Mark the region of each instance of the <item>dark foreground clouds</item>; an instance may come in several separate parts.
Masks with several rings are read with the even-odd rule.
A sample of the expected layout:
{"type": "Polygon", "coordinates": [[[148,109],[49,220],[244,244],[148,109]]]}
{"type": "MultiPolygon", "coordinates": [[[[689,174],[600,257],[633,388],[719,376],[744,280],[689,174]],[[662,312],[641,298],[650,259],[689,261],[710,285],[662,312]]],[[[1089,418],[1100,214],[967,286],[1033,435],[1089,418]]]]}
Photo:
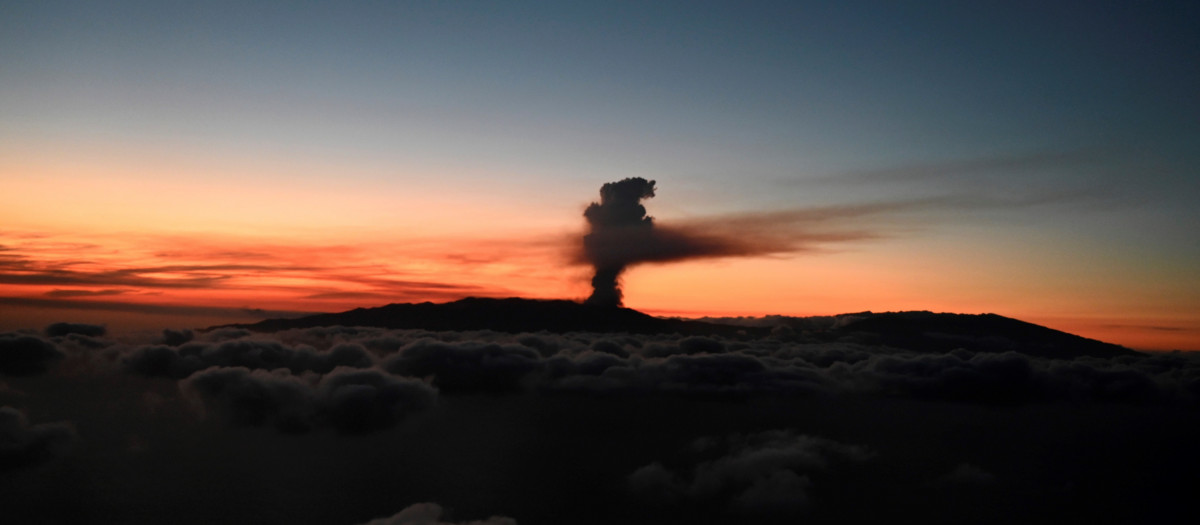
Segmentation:
{"type": "Polygon", "coordinates": [[[458,521],[453,522],[441,519],[445,511],[441,506],[435,503],[419,503],[408,507],[394,515],[387,518],[374,519],[363,525],[516,525],[516,520],[506,517],[493,516],[484,520],[458,521]]]}
{"type": "Polygon", "coordinates": [[[429,339],[421,339],[406,345],[384,362],[384,368],[390,372],[400,375],[431,378],[439,388],[451,392],[501,392],[522,390],[525,379],[544,368],[545,364],[536,350],[521,344],[506,344],[470,342],[447,343],[429,339]]]}
{"type": "MultiPolygon", "coordinates": [[[[123,369],[146,376],[185,379],[202,370],[234,368],[281,373],[294,380],[306,374],[321,376],[337,368],[370,370],[383,375],[423,379],[446,393],[582,393],[616,395],[658,392],[736,398],[751,395],[869,395],[991,405],[1016,405],[1054,402],[1195,405],[1200,399],[1200,359],[1185,353],[1137,354],[1108,357],[1046,358],[1014,351],[999,353],[962,350],[926,352],[867,345],[848,336],[846,341],[807,343],[788,335],[748,340],[701,336],[594,334],[507,334],[492,332],[435,332],[362,328],[323,327],[256,336],[244,330],[219,330],[174,346],[162,344],[123,346],[117,359],[123,369]]],[[[22,338],[46,360],[63,353],[50,340],[22,338]]]]}
{"type": "Polygon", "coordinates": [[[393,376],[376,370],[337,369],[318,378],[313,375],[297,376],[285,369],[267,370],[252,370],[240,367],[213,367],[194,374],[179,383],[185,396],[237,424],[248,425],[270,424],[284,432],[304,432],[318,426],[331,426],[345,433],[362,433],[388,428],[408,415],[433,406],[437,392],[429,385],[417,379],[393,376]]]}
{"type": "Polygon", "coordinates": [[[77,334],[92,337],[98,337],[106,334],[107,330],[105,326],[82,323],[74,323],[60,322],[48,325],[45,330],[46,336],[64,336],[72,334],[77,334]]]}
{"type": "Polygon", "coordinates": [[[1200,360],[1185,353],[1051,359],[1018,352],[922,351],[881,346],[854,339],[815,342],[790,329],[762,338],[660,334],[445,332],[332,326],[259,334],[234,328],[203,332],[168,331],[139,343],[69,330],[64,335],[6,334],[4,338],[36,350],[16,362],[39,365],[35,374],[5,374],[0,389],[6,444],[0,494],[15,512],[42,512],[50,522],[305,523],[565,523],[842,523],[890,521],[975,522],[1165,519],[1189,506],[1200,468],[1200,360]]]}
{"type": "Polygon", "coordinates": [[[239,339],[230,341],[184,343],[176,346],[154,345],[137,347],[123,356],[122,362],[131,370],[145,375],[184,378],[204,369],[212,367],[241,367],[266,370],[285,369],[297,373],[307,371],[326,373],[339,366],[365,368],[373,364],[373,357],[358,343],[343,343],[321,352],[308,345],[292,346],[273,341],[239,339]]]}
{"type": "Polygon", "coordinates": [[[724,439],[702,438],[691,443],[689,458],[682,466],[672,468],[657,462],[641,467],[630,475],[629,484],[632,491],[652,502],[669,505],[683,503],[695,505],[719,502],[738,514],[781,517],[801,515],[813,505],[811,490],[814,475],[818,477],[830,469],[869,460],[873,454],[865,448],[785,431],[770,431],[751,435],[735,435],[724,439]],[[696,460],[695,456],[711,459],[696,460]]]}
{"type": "Polygon", "coordinates": [[[0,471],[43,463],[63,454],[77,441],[77,435],[73,426],[65,422],[44,423],[31,425],[24,414],[12,407],[2,406],[0,410],[0,471]]]}
{"type": "Polygon", "coordinates": [[[33,335],[14,333],[0,334],[0,374],[19,376],[43,373],[48,370],[51,365],[66,355],[59,350],[53,342],[33,335]]]}
{"type": "MultiPolygon", "coordinates": [[[[205,334],[205,338],[176,345],[143,345],[123,348],[118,360],[125,369],[143,375],[183,379],[210,367],[289,372],[288,377],[327,374],[338,367],[375,370],[393,376],[423,379],[447,393],[587,392],[593,394],[634,394],[654,392],[736,397],[750,395],[870,395],[992,405],[1015,405],[1052,402],[1084,402],[1195,405],[1200,399],[1200,359],[1184,353],[1054,359],[1015,352],[973,352],[961,349],[931,353],[861,344],[850,335],[844,342],[805,343],[789,336],[750,340],[698,336],[594,334],[505,334],[485,331],[464,333],[326,327],[282,332],[272,336],[254,335],[244,330],[223,330],[205,334]]],[[[41,340],[47,354],[57,351],[49,342],[41,340]]]]}

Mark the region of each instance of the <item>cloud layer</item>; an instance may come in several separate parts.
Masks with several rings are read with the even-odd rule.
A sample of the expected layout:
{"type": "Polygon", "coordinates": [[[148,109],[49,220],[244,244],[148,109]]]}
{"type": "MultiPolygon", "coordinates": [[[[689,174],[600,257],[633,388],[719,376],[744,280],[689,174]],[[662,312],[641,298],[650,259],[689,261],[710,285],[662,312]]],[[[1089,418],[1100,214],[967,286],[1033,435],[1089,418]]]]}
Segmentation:
{"type": "Polygon", "coordinates": [[[330,426],[344,433],[359,434],[388,428],[412,413],[429,408],[435,401],[437,394],[433,388],[418,379],[389,375],[376,370],[336,369],[319,377],[293,375],[285,369],[253,370],[243,367],[213,367],[191,375],[178,384],[184,396],[209,410],[216,412],[237,425],[270,425],[284,432],[295,433],[308,431],[315,427],[330,426]]]}
{"type": "Polygon", "coordinates": [[[371,520],[363,525],[517,525],[516,520],[506,517],[494,516],[484,520],[476,520],[460,522],[451,522],[442,520],[444,509],[436,503],[419,503],[407,507],[393,516],[371,520]]]}
{"type": "Polygon", "coordinates": [[[1022,353],[898,349],[858,340],[810,341],[795,327],[764,338],[572,332],[550,333],[447,332],[330,326],[262,334],[234,328],[202,332],[167,330],[152,341],[123,341],[87,325],[60,325],[51,331],[0,335],[18,349],[0,355],[21,365],[0,384],[0,462],[10,475],[0,478],[0,491],[13,496],[16,511],[44,513],[50,520],[106,520],[151,524],[184,511],[195,524],[237,513],[249,523],[392,523],[475,524],[603,523],[858,522],[888,517],[938,522],[1019,520],[1042,515],[1133,518],[1108,502],[1160,517],[1179,510],[1200,459],[1192,445],[1200,436],[1200,361],[1188,354],[1136,354],[1108,357],[1045,358],[1022,353]],[[156,505],[128,494],[156,494],[156,505]]]}
{"type": "Polygon", "coordinates": [[[75,429],[70,423],[62,422],[35,424],[31,425],[23,413],[11,406],[0,406],[0,471],[36,465],[63,455],[78,439],[75,429]]]}
{"type": "Polygon", "coordinates": [[[629,476],[629,484],[632,491],[655,502],[678,504],[680,498],[693,505],[713,498],[724,499],[727,506],[736,514],[783,516],[803,514],[812,503],[812,476],[817,476],[838,464],[860,463],[870,459],[873,453],[861,447],[842,444],[826,439],[783,431],[770,431],[751,435],[735,435],[719,439],[703,438],[693,442],[689,448],[690,456],[708,456],[712,459],[694,459],[680,468],[673,469],[656,462],[640,468],[629,476]]]}

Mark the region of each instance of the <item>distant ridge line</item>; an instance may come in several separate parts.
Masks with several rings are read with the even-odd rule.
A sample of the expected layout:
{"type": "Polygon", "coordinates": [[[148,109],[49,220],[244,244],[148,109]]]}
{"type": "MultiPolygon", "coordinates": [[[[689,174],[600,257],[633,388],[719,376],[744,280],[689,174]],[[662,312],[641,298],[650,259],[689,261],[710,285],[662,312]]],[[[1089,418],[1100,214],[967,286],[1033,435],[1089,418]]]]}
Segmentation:
{"type": "Polygon", "coordinates": [[[292,319],[270,319],[250,324],[224,325],[264,332],[332,325],[365,326],[395,329],[424,329],[437,331],[488,330],[513,333],[545,331],[554,332],[589,331],[593,332],[664,333],[678,333],[692,335],[722,335],[733,336],[748,334],[767,335],[767,329],[741,327],[696,321],[657,318],[632,309],[585,304],[567,300],[554,300],[511,298],[498,299],[471,297],[445,303],[396,303],[374,308],[359,308],[345,312],[313,315],[292,319]]]}
{"type": "Polygon", "coordinates": [[[959,314],[922,311],[876,313],[868,312],[809,318],[769,316],[772,326],[722,323],[718,320],[691,320],[655,317],[629,308],[600,306],[567,300],[471,297],[447,303],[396,303],[374,308],[359,308],[339,313],[318,314],[292,319],[269,319],[257,323],[225,325],[207,329],[230,327],[265,332],[339,325],[441,331],[488,330],[513,333],[530,332],[597,332],[643,334],[678,334],[686,336],[719,336],[741,339],[758,339],[770,337],[804,343],[843,343],[887,347],[927,353],[948,353],[958,349],[995,353],[1012,351],[1045,358],[1071,358],[1079,356],[1109,357],[1139,354],[1125,347],[1087,338],[995,314],[959,314]],[[825,325],[814,320],[828,320],[825,325]]]}

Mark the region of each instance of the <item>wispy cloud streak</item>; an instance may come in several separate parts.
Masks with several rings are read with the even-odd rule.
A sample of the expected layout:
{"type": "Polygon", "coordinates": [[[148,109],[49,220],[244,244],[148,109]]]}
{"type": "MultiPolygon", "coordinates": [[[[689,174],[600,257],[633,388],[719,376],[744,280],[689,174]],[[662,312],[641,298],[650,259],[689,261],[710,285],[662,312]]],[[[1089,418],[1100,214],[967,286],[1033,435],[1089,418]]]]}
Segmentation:
{"type": "Polygon", "coordinates": [[[289,310],[273,310],[253,308],[244,308],[153,303],[138,303],[128,302],[18,297],[0,297],[0,305],[23,307],[94,310],[148,314],[251,318],[276,317],[292,317],[314,313],[310,312],[289,310]]]}
{"type": "MultiPolygon", "coordinates": [[[[345,309],[367,299],[374,303],[453,300],[468,296],[513,295],[503,285],[470,278],[471,269],[507,264],[503,255],[474,259],[442,254],[423,244],[388,246],[381,240],[357,245],[302,243],[250,243],[245,240],[197,236],[193,238],[113,238],[111,244],[79,243],[62,236],[5,233],[0,235],[0,297],[7,297],[2,304],[46,308],[67,308],[112,311],[243,316],[245,305],[287,313],[293,310],[332,311],[345,309]],[[189,245],[188,251],[173,248],[182,244],[189,245]]],[[[452,239],[444,241],[459,250],[474,243],[452,239]]]]}

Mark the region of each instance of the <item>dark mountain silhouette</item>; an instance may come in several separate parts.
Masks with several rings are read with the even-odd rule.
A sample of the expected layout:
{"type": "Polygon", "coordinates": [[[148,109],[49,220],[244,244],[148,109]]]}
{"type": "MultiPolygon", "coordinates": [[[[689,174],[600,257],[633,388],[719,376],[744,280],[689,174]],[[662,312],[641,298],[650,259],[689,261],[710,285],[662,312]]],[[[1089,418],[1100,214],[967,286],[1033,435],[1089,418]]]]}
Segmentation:
{"type": "Polygon", "coordinates": [[[654,317],[632,309],[559,300],[467,298],[449,303],[404,303],[289,319],[270,319],[256,323],[225,326],[265,332],[333,325],[376,327],[394,329],[424,329],[437,331],[490,330],[515,333],[544,331],[557,332],[585,331],[589,332],[666,333],[733,337],[743,339],[774,337],[794,339],[803,342],[845,342],[884,346],[921,352],[944,353],[959,349],[981,352],[1019,352],[1040,357],[1067,358],[1084,355],[1102,357],[1137,354],[1134,350],[994,314],[973,315],[924,312],[854,313],[824,319],[836,321],[813,331],[807,318],[773,317],[774,326],[734,324],[708,320],[704,321],[654,317]],[[778,326],[792,326],[803,330],[778,331],[778,326]]]}
{"type": "Polygon", "coordinates": [[[858,341],[926,352],[942,353],[961,348],[978,352],[1001,352],[1014,351],[1036,356],[1054,358],[1070,358],[1082,355],[1105,357],[1138,354],[1122,346],[1086,338],[1034,324],[994,314],[955,314],[915,311],[903,312],[849,314],[840,317],[853,319],[836,332],[853,334],[858,341]]]}
{"type": "Polygon", "coordinates": [[[565,300],[539,300],[516,298],[495,299],[489,298],[467,298],[457,301],[437,304],[428,302],[394,304],[373,308],[360,308],[341,313],[321,314],[292,319],[271,319],[251,324],[227,325],[256,331],[271,332],[289,329],[336,325],[377,327],[396,329],[423,329],[439,331],[490,330],[505,332],[569,332],[573,331],[646,333],[677,333],[690,335],[765,336],[769,330],[761,328],[748,328],[686,320],[658,318],[627,308],[581,303],[565,300]]]}

